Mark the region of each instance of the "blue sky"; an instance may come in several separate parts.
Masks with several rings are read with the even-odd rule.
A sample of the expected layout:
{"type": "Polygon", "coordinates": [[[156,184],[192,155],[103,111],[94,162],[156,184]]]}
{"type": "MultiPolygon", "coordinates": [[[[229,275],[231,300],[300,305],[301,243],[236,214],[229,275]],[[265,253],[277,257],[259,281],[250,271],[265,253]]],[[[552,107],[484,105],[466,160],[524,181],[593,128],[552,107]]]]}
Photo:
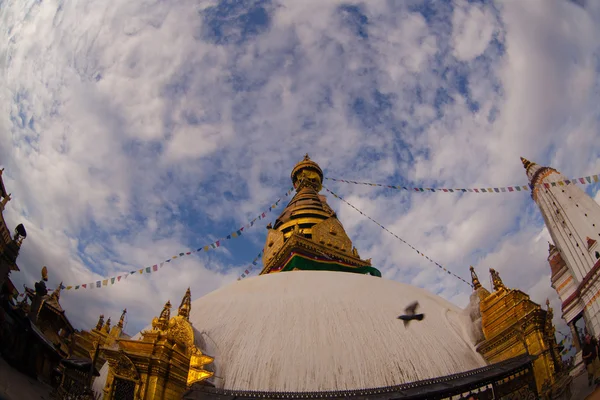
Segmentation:
{"type": "MultiPolygon", "coordinates": [[[[51,285],[84,283],[152,265],[184,250],[196,249],[243,226],[288,190],[290,169],[308,152],[330,177],[429,187],[487,187],[527,183],[519,155],[556,168],[571,178],[600,172],[598,137],[600,93],[598,89],[600,7],[589,1],[532,0],[525,2],[460,1],[372,1],[360,3],[333,1],[177,1],[166,2],[118,1],[7,2],[0,7],[0,70],[6,84],[0,87],[0,157],[7,189],[14,194],[5,214],[10,224],[25,223],[29,233],[19,262],[22,272],[12,276],[16,283],[33,285],[43,264],[49,266],[51,285]]],[[[456,274],[466,277],[471,264],[487,282],[487,268],[497,268],[507,285],[525,290],[540,304],[549,296],[555,309],[560,309],[546,262],[548,236],[538,211],[527,194],[416,194],[326,181],[327,186],[456,274]]],[[[115,317],[127,306],[131,333],[146,325],[166,301],[179,299],[189,284],[195,298],[235,280],[262,248],[266,232],[264,226],[282,210],[283,203],[269,218],[217,250],[180,259],[158,273],[134,278],[98,291],[63,293],[62,302],[77,327],[90,327],[101,313],[115,317]]],[[[424,287],[463,307],[467,303],[469,287],[444,274],[352,209],[327,196],[363,257],[372,258],[385,277],[424,287]]],[[[588,193],[595,197],[599,187],[589,186],[588,193]]]]}

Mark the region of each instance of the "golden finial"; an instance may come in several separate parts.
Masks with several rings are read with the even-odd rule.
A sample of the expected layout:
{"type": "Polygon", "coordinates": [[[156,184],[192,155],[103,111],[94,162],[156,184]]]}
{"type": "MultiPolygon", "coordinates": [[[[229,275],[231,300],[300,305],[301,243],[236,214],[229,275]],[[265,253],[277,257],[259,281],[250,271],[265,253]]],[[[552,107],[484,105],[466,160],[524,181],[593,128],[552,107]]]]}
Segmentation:
{"type": "Polygon", "coordinates": [[[127,312],[127,311],[125,308],[122,312],[122,314],[118,323],[117,326],[122,329],[124,325],[124,319],[127,312]]]}
{"type": "Polygon", "coordinates": [[[63,284],[63,282],[61,281],[57,288],[51,293],[50,297],[58,302],[58,301],[60,298],[60,294],[63,284]]]}
{"type": "Polygon", "coordinates": [[[304,161],[309,161],[310,159],[309,155],[307,152],[304,157],[304,161]]]}
{"type": "Polygon", "coordinates": [[[98,321],[96,326],[96,330],[101,330],[104,324],[104,316],[105,315],[101,314],[98,321]]]}
{"type": "Polygon", "coordinates": [[[154,318],[152,322],[152,326],[154,330],[166,330],[168,326],[168,324],[170,317],[170,310],[172,306],[171,307],[170,299],[165,305],[159,317],[158,318],[154,318]]]}
{"type": "Polygon", "coordinates": [[[523,157],[520,157],[520,158],[525,169],[528,169],[531,164],[533,164],[532,162],[528,160],[523,157]]]}
{"type": "Polygon", "coordinates": [[[476,290],[482,287],[473,266],[470,266],[470,270],[472,281],[472,285],[475,290],[476,290]]]}
{"type": "Polygon", "coordinates": [[[42,271],[41,269],[42,279],[44,281],[48,281],[48,271],[46,266],[43,266],[42,271]]]}
{"type": "Polygon", "coordinates": [[[183,298],[179,308],[178,311],[178,315],[183,317],[187,320],[189,320],[189,316],[191,309],[191,292],[189,286],[183,298]]]}
{"type": "Polygon", "coordinates": [[[505,287],[499,275],[499,273],[492,268],[489,269],[492,278],[493,288],[496,291],[501,289],[505,289],[505,287]]]}
{"type": "Polygon", "coordinates": [[[103,332],[109,333],[110,329],[111,321],[110,316],[106,322],[106,323],[102,329],[103,332]]]}

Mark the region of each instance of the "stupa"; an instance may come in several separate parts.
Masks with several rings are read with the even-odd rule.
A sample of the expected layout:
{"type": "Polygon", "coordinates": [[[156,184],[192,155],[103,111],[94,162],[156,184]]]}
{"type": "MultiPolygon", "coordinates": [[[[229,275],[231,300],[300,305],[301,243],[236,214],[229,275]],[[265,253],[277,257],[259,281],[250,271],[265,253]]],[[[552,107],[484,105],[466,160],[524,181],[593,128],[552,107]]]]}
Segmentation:
{"type": "MultiPolygon", "coordinates": [[[[320,194],[324,172],[308,155],[292,170],[292,181],[297,192],[273,225],[269,225],[261,274],[232,283],[191,302],[188,310],[194,338],[190,345],[210,358],[202,366],[207,372],[202,379],[188,379],[188,388],[181,396],[158,387],[165,380],[160,371],[149,368],[136,349],[150,345],[150,327],[132,339],[142,341],[138,346],[127,340],[118,355],[124,372],[117,374],[111,365],[105,365],[93,386],[97,394],[108,400],[130,398],[116,397],[113,379],[128,380],[136,399],[210,399],[339,398],[368,399],[467,398],[473,392],[481,399],[513,395],[520,399],[537,398],[531,355],[524,354],[489,366],[475,348],[481,337],[481,324],[470,313],[423,289],[383,278],[369,260],[363,260],[324,196],[320,194]],[[407,327],[396,317],[413,301],[419,301],[419,311],[425,314],[424,320],[411,322],[407,327]],[[156,374],[151,387],[142,374],[156,374]]],[[[194,370],[194,361],[190,359],[190,371],[194,370]]],[[[106,352],[116,356],[115,348],[106,352]]]]}

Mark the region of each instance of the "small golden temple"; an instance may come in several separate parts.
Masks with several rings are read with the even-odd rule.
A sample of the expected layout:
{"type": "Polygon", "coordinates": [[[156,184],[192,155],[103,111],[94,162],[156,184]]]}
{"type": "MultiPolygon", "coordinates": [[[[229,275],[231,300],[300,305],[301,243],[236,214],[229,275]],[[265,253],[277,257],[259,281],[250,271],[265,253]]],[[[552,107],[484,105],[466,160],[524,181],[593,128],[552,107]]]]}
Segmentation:
{"type": "Polygon", "coordinates": [[[543,310],[541,306],[531,301],[528,295],[519,290],[506,288],[497,271],[490,269],[493,288],[492,294],[481,285],[473,267],[470,267],[474,293],[479,301],[483,338],[477,345],[477,351],[481,353],[489,364],[494,364],[524,354],[534,356],[533,366],[538,392],[542,393],[557,384],[557,373],[561,371],[562,364],[555,336],[555,329],[552,322],[553,311],[546,300],[547,310],[543,310]]]}

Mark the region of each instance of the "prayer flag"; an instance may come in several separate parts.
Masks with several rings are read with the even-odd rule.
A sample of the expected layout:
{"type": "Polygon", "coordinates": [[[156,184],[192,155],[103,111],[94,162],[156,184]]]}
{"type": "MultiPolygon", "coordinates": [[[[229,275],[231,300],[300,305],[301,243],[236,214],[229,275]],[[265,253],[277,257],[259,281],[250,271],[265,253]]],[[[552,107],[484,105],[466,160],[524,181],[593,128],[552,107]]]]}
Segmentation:
{"type": "Polygon", "coordinates": [[[101,281],[97,281],[96,283],[96,287],[99,288],[101,287],[102,283],[101,281]]]}
{"type": "Polygon", "coordinates": [[[153,271],[157,271],[158,270],[158,266],[157,265],[153,265],[152,267],[153,271]]]}
{"type": "Polygon", "coordinates": [[[102,281],[102,285],[105,286],[107,285],[108,281],[108,279],[106,279],[102,281]]]}
{"type": "Polygon", "coordinates": [[[111,280],[111,284],[114,284],[115,280],[115,277],[112,277],[111,280]]]}

